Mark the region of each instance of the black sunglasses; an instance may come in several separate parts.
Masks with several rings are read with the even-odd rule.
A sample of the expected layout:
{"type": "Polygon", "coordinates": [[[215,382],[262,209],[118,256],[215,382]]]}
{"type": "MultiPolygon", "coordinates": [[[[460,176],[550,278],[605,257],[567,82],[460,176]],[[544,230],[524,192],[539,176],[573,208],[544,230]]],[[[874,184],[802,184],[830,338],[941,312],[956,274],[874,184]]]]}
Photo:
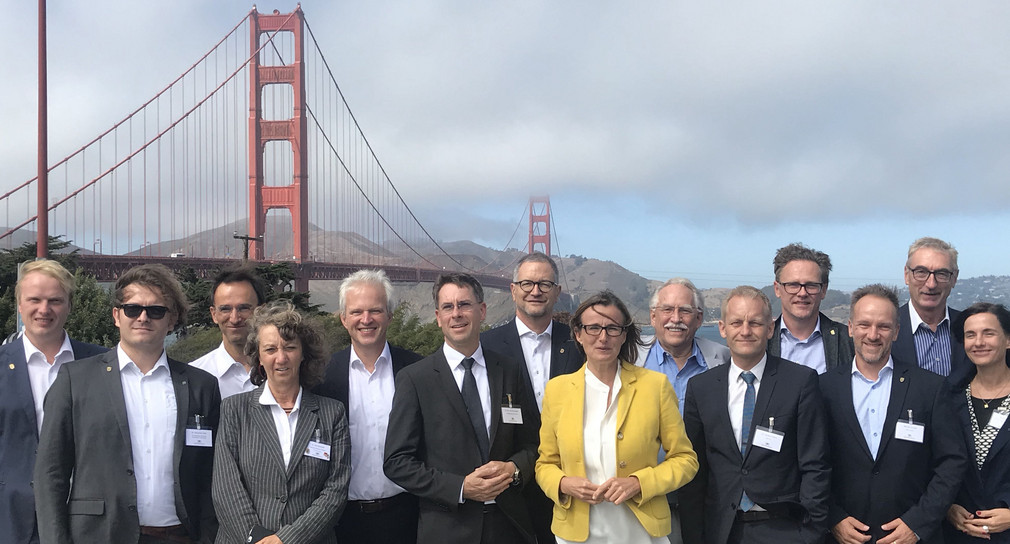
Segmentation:
{"type": "Polygon", "coordinates": [[[121,304],[116,307],[122,310],[126,317],[133,319],[140,317],[141,314],[146,311],[149,319],[158,320],[163,319],[169,310],[167,307],[158,305],[146,306],[135,304],[121,304]]]}

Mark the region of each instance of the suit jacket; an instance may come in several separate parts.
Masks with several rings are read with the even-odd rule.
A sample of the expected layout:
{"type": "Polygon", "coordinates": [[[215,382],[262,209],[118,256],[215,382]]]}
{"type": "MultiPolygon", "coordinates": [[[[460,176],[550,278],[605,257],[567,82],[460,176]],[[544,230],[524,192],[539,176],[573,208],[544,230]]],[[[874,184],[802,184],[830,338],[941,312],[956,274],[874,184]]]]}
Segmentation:
{"type": "MultiPolygon", "coordinates": [[[[31,542],[36,524],[32,477],[38,443],[38,428],[33,395],[28,373],[24,345],[20,338],[0,347],[0,448],[0,531],[0,543],[23,544],[31,542]]],[[[70,340],[75,359],[81,359],[105,352],[108,348],[70,340]]]]}
{"type": "MultiPolygon", "coordinates": [[[[418,543],[471,543],[480,541],[482,525],[481,509],[464,509],[459,502],[464,477],[483,464],[463,399],[443,352],[440,348],[434,354],[404,369],[398,374],[385,445],[384,472],[388,478],[419,498],[418,543]]],[[[490,460],[513,461],[520,470],[523,485],[527,484],[533,476],[539,418],[533,399],[528,398],[521,381],[519,365],[492,351],[484,350],[491,400],[490,460]],[[514,404],[518,404],[522,412],[523,424],[509,424],[502,421],[501,406],[511,394],[514,404]]],[[[497,504],[529,542],[534,542],[532,524],[519,487],[509,487],[495,499],[497,504]]]]}
{"type": "MultiPolygon", "coordinates": [[[[919,361],[912,333],[909,306],[907,302],[899,308],[899,332],[897,340],[892,345],[892,357],[897,360],[916,362],[918,366],[922,366],[919,361]]],[[[954,383],[962,379],[965,375],[973,370],[974,366],[965,353],[964,345],[955,338],[951,332],[951,370],[949,383],[954,383]]],[[[952,308],[948,308],[951,327],[961,312],[952,308]]]]}
{"type": "MultiPolygon", "coordinates": [[[[482,332],[481,343],[485,348],[507,356],[518,363],[528,398],[535,399],[535,394],[516,324],[516,318],[514,317],[504,325],[482,332]]],[[[551,339],[552,343],[549,378],[572,373],[578,371],[584,361],[572,337],[570,326],[554,320],[551,339]]],[[[529,485],[524,488],[524,495],[538,540],[541,544],[548,543],[554,544],[555,540],[551,530],[553,503],[538,485],[529,485]]]]}
{"type": "Polygon", "coordinates": [[[220,431],[214,461],[213,497],[220,525],[216,540],[218,544],[244,544],[251,528],[258,525],[275,532],[285,544],[337,543],[333,529],[346,503],[350,472],[350,441],[345,406],[332,399],[321,397],[303,389],[297,424],[291,447],[290,461],[286,467],[270,406],[259,404],[265,385],[255,390],[230,397],[222,402],[220,431]],[[330,445],[329,461],[304,454],[317,429],[322,442],[330,445]]]}
{"type": "MultiPolygon", "coordinates": [[[[688,483],[698,471],[697,457],[687,437],[672,386],[665,375],[627,363],[621,363],[621,388],[618,394],[616,456],[618,460],[617,477],[636,476],[641,484],[641,493],[626,503],[649,534],[654,537],[667,536],[671,531],[671,516],[666,494],[688,483]],[[657,461],[660,445],[667,452],[662,464],[657,461]]],[[[537,482],[554,503],[553,533],[565,540],[584,541],[589,537],[590,504],[586,502],[560,496],[560,481],[565,476],[586,477],[584,457],[584,419],[586,366],[578,372],[552,379],[548,384],[544,399],[539,456],[536,465],[537,482]]]]}
{"type": "Polygon", "coordinates": [[[833,472],[829,524],[833,526],[846,517],[851,516],[871,527],[872,543],[886,534],[880,526],[899,517],[927,544],[944,542],[939,528],[961,482],[966,466],[966,448],[950,403],[950,394],[942,377],[895,358],[888,405],[876,460],[872,457],[858,421],[852,398],[851,365],[847,368],[840,366],[820,377],[827,414],[833,472]],[[913,421],[926,424],[922,444],[896,438],[896,425],[899,419],[908,420],[908,410],[912,410],[913,421]]]}
{"type": "Polygon", "coordinates": [[[742,455],[733,432],[728,411],[728,379],[730,364],[717,366],[689,380],[684,417],[688,435],[699,458],[699,472],[694,481],[682,489],[680,494],[682,519],[703,519],[705,523],[683,524],[684,542],[690,544],[721,544],[726,543],[744,490],[755,503],[766,508],[786,511],[801,524],[800,534],[783,535],[783,542],[819,542],[825,530],[831,473],[823,407],[815,370],[769,355],[756,399],[750,437],[758,425],[767,426],[770,416],[775,418],[775,430],[785,432],[779,453],[753,445],[742,455]],[[697,531],[703,526],[704,535],[697,531]]]}
{"type": "MultiPolygon", "coordinates": [[[[63,366],[45,398],[45,412],[34,475],[40,537],[43,544],[87,543],[92,542],[135,544],[140,536],[136,486],[130,432],[116,349],[106,353],[63,366]]],[[[203,529],[213,531],[213,509],[209,503],[213,447],[185,446],[185,428],[201,415],[204,423],[216,432],[219,416],[220,394],[217,381],[211,374],[169,358],[168,364],[176,398],[177,416],[173,454],[175,506],[178,517],[193,539],[199,538],[203,529]]]]}
{"type": "MultiPolygon", "coordinates": [[[[850,367],[854,357],[854,346],[846,325],[832,320],[822,313],[819,313],[821,335],[825,356],[826,369],[829,371],[837,366],[850,367]]],[[[773,335],[768,344],[768,351],[770,355],[781,356],[781,323],[782,317],[781,314],[775,322],[773,335]]]]}
{"type": "MultiPolygon", "coordinates": [[[[348,347],[332,355],[325,371],[324,381],[312,390],[315,394],[337,400],[343,403],[346,409],[349,396],[349,369],[351,348],[348,347]]],[[[406,366],[420,360],[421,356],[411,351],[389,345],[394,376],[406,366]]]]}

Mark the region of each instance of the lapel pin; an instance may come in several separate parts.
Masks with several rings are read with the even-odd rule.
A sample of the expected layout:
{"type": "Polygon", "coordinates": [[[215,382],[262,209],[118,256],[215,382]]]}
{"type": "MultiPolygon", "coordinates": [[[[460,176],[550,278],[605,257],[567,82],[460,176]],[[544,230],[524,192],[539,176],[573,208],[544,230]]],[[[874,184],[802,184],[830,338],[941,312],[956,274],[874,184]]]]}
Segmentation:
{"type": "Polygon", "coordinates": [[[905,377],[900,377],[898,381],[903,383],[905,381],[905,377]]]}
{"type": "Polygon", "coordinates": [[[107,372],[111,372],[112,368],[111,366],[107,366],[106,368],[107,372]]]}
{"type": "Polygon", "coordinates": [[[564,353],[565,351],[564,347],[563,349],[562,347],[560,350],[560,353],[564,353]]]}
{"type": "Polygon", "coordinates": [[[16,369],[15,368],[15,366],[12,362],[10,365],[9,363],[9,368],[12,370],[16,369]]]}
{"type": "Polygon", "coordinates": [[[837,332],[833,329],[831,330],[830,331],[830,335],[835,335],[836,333],[837,332]]]}

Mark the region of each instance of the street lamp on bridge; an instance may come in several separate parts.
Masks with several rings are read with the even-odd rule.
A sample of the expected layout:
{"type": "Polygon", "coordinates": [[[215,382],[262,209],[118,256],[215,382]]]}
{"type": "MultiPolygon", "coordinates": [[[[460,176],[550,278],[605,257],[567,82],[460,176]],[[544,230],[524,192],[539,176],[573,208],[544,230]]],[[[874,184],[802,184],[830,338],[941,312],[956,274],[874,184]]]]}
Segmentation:
{"type": "Polygon", "coordinates": [[[239,235],[237,231],[233,231],[233,238],[236,239],[245,241],[244,248],[244,255],[243,259],[247,261],[249,258],[249,243],[254,242],[263,243],[263,235],[253,236],[243,235],[239,235]]]}

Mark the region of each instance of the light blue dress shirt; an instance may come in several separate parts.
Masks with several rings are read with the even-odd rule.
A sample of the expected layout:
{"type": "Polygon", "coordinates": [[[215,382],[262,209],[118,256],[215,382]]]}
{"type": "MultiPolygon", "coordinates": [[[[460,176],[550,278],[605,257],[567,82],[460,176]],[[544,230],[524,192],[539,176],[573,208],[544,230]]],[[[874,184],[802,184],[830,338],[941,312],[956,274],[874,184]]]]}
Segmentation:
{"type": "Polygon", "coordinates": [[[682,369],[678,367],[672,356],[665,351],[657,340],[651,347],[644,363],[644,368],[664,373],[672,385],[678,400],[678,406],[682,415],[684,410],[687,385],[690,378],[699,374],[708,369],[704,356],[695,340],[691,355],[682,369]]]}
{"type": "Polygon", "coordinates": [[[855,361],[853,361],[851,378],[853,406],[866,443],[874,459],[876,459],[880,443],[890,395],[893,371],[893,360],[889,357],[888,361],[880,371],[876,381],[872,381],[867,378],[857,369],[855,361]]]}
{"type": "Polygon", "coordinates": [[[822,374],[827,370],[819,317],[814,330],[806,340],[800,340],[791,333],[782,317],[780,335],[780,356],[784,359],[809,367],[822,374]]]}

